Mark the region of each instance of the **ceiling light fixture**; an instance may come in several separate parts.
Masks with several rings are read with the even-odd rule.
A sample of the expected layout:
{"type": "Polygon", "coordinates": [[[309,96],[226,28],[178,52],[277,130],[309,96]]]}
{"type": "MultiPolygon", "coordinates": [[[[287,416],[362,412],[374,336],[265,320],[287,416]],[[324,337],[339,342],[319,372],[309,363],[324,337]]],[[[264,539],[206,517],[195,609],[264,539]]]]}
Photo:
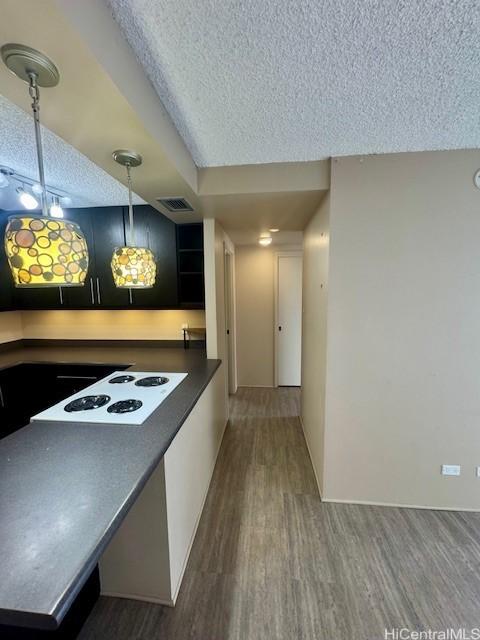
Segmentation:
{"type": "MultiPolygon", "coordinates": [[[[5,188],[15,183],[25,191],[28,189],[32,193],[35,198],[41,196],[43,192],[42,185],[35,180],[32,180],[31,178],[21,174],[7,166],[0,166],[0,189],[5,188]]],[[[71,205],[71,198],[63,192],[57,189],[46,186],[47,196],[50,196],[58,201],[65,206],[71,205]]],[[[38,207],[38,201],[37,204],[34,208],[38,207]]],[[[18,192],[18,188],[16,188],[17,194],[18,192]]]]}
{"type": "Polygon", "coordinates": [[[156,274],[156,266],[154,254],[148,247],[137,247],[135,243],[134,216],[132,198],[131,168],[140,166],[142,162],[142,157],[134,151],[121,149],[113,152],[112,156],[117,163],[126,167],[129,199],[129,237],[127,246],[116,248],[113,253],[111,263],[112,273],[115,284],[118,288],[151,288],[155,284],[156,274]]]}
{"type": "Polygon", "coordinates": [[[30,193],[25,190],[24,187],[17,187],[16,191],[19,197],[19,200],[23,207],[29,210],[36,209],[39,205],[37,199],[30,193]]]}
{"type": "Polygon", "coordinates": [[[43,191],[42,185],[37,182],[34,182],[31,187],[32,192],[37,195],[42,196],[40,195],[44,192],[43,191]]]}
{"type": "Polygon", "coordinates": [[[9,186],[10,182],[9,178],[14,174],[13,170],[8,167],[4,166],[0,167],[0,188],[4,188],[9,186]]]}
{"type": "Polygon", "coordinates": [[[279,232],[279,228],[271,228],[270,227],[269,232],[274,233],[275,233],[279,232]]]}
{"type": "Polygon", "coordinates": [[[261,246],[265,247],[269,246],[272,242],[272,238],[271,236],[263,235],[262,237],[261,235],[258,241],[261,246]]]}
{"type": "MultiPolygon", "coordinates": [[[[47,192],[45,181],[39,112],[40,87],[52,87],[58,85],[59,73],[53,62],[39,51],[23,45],[9,43],[1,47],[0,51],[3,61],[12,73],[29,84],[29,94],[31,98],[34,124],[41,199],[42,216],[17,215],[9,217],[5,232],[5,248],[15,287],[61,287],[83,286],[88,268],[88,250],[85,238],[80,228],[76,223],[63,220],[56,220],[48,216],[47,192]]],[[[20,194],[21,201],[32,204],[34,197],[23,190],[24,195],[20,194]]]]}
{"type": "Polygon", "coordinates": [[[59,201],[58,197],[54,196],[52,204],[50,206],[49,213],[50,211],[50,216],[54,218],[62,218],[64,217],[64,213],[63,209],[59,203],[59,201]]]}

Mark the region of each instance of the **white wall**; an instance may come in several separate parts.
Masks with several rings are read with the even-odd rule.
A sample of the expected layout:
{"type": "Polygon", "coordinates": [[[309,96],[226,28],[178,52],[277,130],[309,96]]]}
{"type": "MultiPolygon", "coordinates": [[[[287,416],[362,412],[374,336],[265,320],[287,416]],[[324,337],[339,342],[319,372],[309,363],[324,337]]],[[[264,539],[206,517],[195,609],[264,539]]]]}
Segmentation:
{"type": "MultiPolygon", "coordinates": [[[[205,281],[205,309],[207,336],[207,358],[219,358],[226,365],[227,357],[227,346],[225,300],[225,249],[235,255],[235,248],[229,237],[218,222],[213,218],[204,219],[204,259],[205,281]]],[[[223,367],[225,382],[225,392],[227,399],[229,394],[228,381],[228,366],[223,367]]],[[[234,259],[231,264],[235,270],[234,259]]]]}
{"type": "Polygon", "coordinates": [[[301,415],[305,436],[316,475],[320,493],[323,493],[324,432],[327,332],[328,271],[329,245],[329,222],[330,198],[328,194],[304,231],[303,268],[303,316],[302,339],[302,378],[301,415]]]}
{"type": "Polygon", "coordinates": [[[240,386],[274,387],[274,254],[272,249],[254,246],[237,246],[235,255],[237,315],[237,354],[238,382],[240,386]]]}
{"type": "Polygon", "coordinates": [[[343,158],[333,161],[330,215],[330,248],[324,485],[323,492],[325,499],[450,508],[480,508],[480,479],[475,476],[475,467],[480,463],[480,191],[474,187],[472,177],[480,165],[480,154],[476,150],[343,158]],[[463,465],[461,477],[441,477],[440,466],[443,462],[463,465]]]}

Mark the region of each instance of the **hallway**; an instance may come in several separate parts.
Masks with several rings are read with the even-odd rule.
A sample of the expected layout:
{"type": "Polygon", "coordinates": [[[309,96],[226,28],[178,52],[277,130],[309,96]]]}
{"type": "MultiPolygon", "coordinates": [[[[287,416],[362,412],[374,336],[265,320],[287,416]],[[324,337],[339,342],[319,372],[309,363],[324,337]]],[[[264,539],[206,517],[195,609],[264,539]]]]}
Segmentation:
{"type": "Polygon", "coordinates": [[[206,503],[178,600],[175,608],[101,597],[78,639],[83,640],[307,640],[381,640],[385,628],[436,629],[478,627],[478,602],[480,595],[480,514],[373,507],[321,503],[299,420],[299,391],[291,388],[265,389],[241,388],[231,401],[231,420],[227,427],[206,503]]]}

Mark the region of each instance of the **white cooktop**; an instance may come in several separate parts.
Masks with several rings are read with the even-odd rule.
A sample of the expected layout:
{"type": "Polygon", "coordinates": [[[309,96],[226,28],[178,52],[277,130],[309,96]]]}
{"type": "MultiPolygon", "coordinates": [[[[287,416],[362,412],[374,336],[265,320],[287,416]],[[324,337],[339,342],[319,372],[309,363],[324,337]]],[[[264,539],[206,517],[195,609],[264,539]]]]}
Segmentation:
{"type": "Polygon", "coordinates": [[[148,417],[179,384],[186,378],[188,373],[121,371],[116,371],[103,379],[32,417],[32,421],[93,422],[94,423],[132,425],[141,425],[148,417]],[[122,413],[111,412],[117,407],[122,408],[138,406],[135,410],[122,413]],[[163,382],[157,386],[140,386],[153,381],[163,382]],[[130,400],[138,402],[119,405],[114,404],[130,400]],[[91,397],[79,403],[73,402],[89,396],[91,397]],[[93,408],[74,410],[85,405],[93,408]]]}

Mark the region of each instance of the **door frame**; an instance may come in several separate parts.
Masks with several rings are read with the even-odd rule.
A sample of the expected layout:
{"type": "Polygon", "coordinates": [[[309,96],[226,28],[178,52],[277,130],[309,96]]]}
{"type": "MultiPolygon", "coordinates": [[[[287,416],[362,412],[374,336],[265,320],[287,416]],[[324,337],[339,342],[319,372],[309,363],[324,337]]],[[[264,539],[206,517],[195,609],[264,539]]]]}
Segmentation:
{"type": "MultiPolygon", "coordinates": [[[[274,280],[274,328],[273,326],[274,334],[274,387],[278,388],[278,364],[279,360],[278,353],[278,337],[279,315],[279,286],[278,288],[279,281],[278,277],[279,271],[279,258],[284,257],[298,257],[302,258],[302,283],[303,281],[303,250],[286,250],[284,251],[278,251],[274,253],[274,274],[273,272],[274,280]]],[[[302,312],[303,310],[303,303],[302,305],[302,312]]]]}
{"type": "Polygon", "coordinates": [[[224,242],[224,293],[225,315],[225,351],[227,358],[227,386],[229,394],[235,394],[237,390],[236,340],[235,288],[235,252],[224,242]]]}

